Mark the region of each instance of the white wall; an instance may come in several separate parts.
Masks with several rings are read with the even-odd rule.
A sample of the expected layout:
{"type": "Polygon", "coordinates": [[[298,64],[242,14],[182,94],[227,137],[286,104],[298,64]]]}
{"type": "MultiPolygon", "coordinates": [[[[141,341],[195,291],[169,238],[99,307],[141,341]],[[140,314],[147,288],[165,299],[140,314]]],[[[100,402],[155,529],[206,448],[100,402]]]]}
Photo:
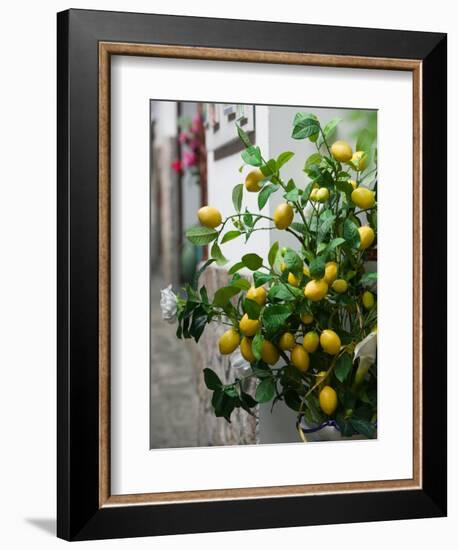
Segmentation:
{"type": "MultiPolygon", "coordinates": [[[[10,550],[68,548],[67,544],[52,536],[55,514],[55,239],[55,12],[70,7],[122,10],[220,17],[292,21],[306,23],[406,29],[449,32],[449,87],[450,153],[458,151],[458,136],[454,129],[458,121],[458,34],[454,4],[448,0],[405,2],[387,0],[373,8],[364,0],[355,0],[350,4],[335,0],[328,0],[326,5],[284,0],[279,4],[274,2],[234,0],[227,4],[208,0],[193,3],[183,0],[127,1],[75,0],[71,3],[61,0],[40,3],[25,1],[5,4],[2,13],[2,82],[0,108],[2,161],[0,167],[0,226],[2,257],[0,276],[0,363],[1,367],[0,412],[2,431],[2,452],[0,456],[0,483],[2,494],[0,509],[2,546],[10,550]]],[[[458,268],[458,216],[454,213],[458,200],[458,188],[455,184],[454,155],[450,154],[449,214],[450,290],[449,324],[451,368],[449,372],[449,471],[450,477],[449,518],[397,522],[236,532],[84,543],[84,549],[149,549],[172,550],[184,548],[232,550],[238,546],[248,547],[281,548],[301,546],[347,550],[384,550],[406,544],[417,550],[424,550],[442,546],[452,548],[458,536],[458,430],[458,401],[455,396],[458,379],[453,346],[458,330],[458,289],[455,281],[458,268]]],[[[272,465],[287,467],[307,467],[306,464],[272,465]]]]}

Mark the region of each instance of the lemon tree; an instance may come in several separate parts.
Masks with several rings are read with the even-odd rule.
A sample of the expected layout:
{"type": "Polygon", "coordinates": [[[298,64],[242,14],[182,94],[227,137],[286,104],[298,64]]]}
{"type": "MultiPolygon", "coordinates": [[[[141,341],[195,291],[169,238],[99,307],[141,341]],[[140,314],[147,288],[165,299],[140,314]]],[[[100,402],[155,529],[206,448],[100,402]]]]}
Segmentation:
{"type": "Polygon", "coordinates": [[[299,112],[293,119],[292,139],[312,141],[316,151],[305,159],[303,173],[287,181],[282,178],[282,168],[294,155],[288,150],[274,158],[266,159],[242,129],[238,127],[238,135],[244,146],[242,154],[246,177],[232,189],[233,212],[225,218],[211,205],[202,207],[197,214],[201,225],[188,229],[187,236],[194,245],[209,246],[209,258],[196,274],[193,284],[187,285],[178,298],[178,338],[193,338],[197,343],[205,329],[212,322],[225,325],[225,330],[218,342],[220,354],[228,355],[238,351],[251,366],[248,376],[258,380],[254,395],[245,392],[243,380],[236,378],[229,384],[224,384],[212,369],[204,369],[205,384],[213,392],[212,405],[216,415],[229,421],[235,408],[243,408],[248,414],[255,414],[259,403],[282,401],[298,414],[298,427],[302,418],[310,426],[319,426],[330,419],[335,420],[343,436],[358,434],[371,438],[376,434],[377,404],[377,372],[374,354],[363,354],[365,342],[374,337],[377,318],[376,272],[368,269],[368,255],[377,244],[377,166],[375,136],[364,128],[354,144],[351,140],[331,140],[341,119],[334,119],[323,125],[314,114],[299,112]],[[225,243],[237,239],[244,242],[249,250],[250,237],[259,230],[273,231],[274,241],[266,259],[253,252],[248,252],[230,265],[223,252],[225,243]],[[230,282],[210,296],[205,286],[199,284],[200,275],[213,263],[227,267],[230,282]],[[271,218],[264,210],[273,193],[282,197],[271,218]],[[245,193],[257,194],[257,209],[253,211],[244,206],[245,193]],[[290,234],[298,246],[280,247],[281,232],[290,234]]]}

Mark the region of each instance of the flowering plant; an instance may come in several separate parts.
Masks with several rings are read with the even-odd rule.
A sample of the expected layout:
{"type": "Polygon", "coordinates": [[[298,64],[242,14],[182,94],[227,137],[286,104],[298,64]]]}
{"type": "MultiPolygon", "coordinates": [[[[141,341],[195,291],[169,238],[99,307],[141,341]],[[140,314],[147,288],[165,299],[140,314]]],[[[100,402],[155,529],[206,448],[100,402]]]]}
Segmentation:
{"type": "Polygon", "coordinates": [[[203,136],[203,126],[201,112],[196,112],[194,116],[190,119],[183,117],[180,120],[180,131],[178,139],[182,149],[181,154],[181,158],[174,160],[171,164],[171,168],[178,173],[187,172],[194,176],[197,184],[199,181],[199,165],[203,143],[202,134],[203,136]]]}
{"type": "Polygon", "coordinates": [[[292,139],[309,140],[315,144],[316,152],[305,159],[304,170],[307,180],[303,185],[292,179],[285,182],[281,174],[282,168],[294,155],[288,150],[267,161],[241,128],[237,131],[245,148],[241,155],[244,165],[252,166],[243,183],[235,186],[232,195],[235,213],[224,219],[216,208],[205,206],[197,213],[201,225],[187,230],[187,238],[196,245],[211,245],[210,258],[199,270],[192,285],[187,285],[177,300],[178,338],[193,338],[197,343],[209,322],[223,323],[229,326],[219,340],[219,352],[225,356],[238,350],[251,367],[245,375],[225,386],[214,371],[208,368],[204,370],[205,384],[213,392],[212,403],[216,416],[229,420],[234,409],[240,407],[253,415],[258,403],[282,401],[298,414],[298,425],[317,426],[332,419],[344,437],[359,434],[371,438],[376,436],[377,394],[376,348],[376,273],[367,269],[367,254],[376,241],[377,219],[376,195],[377,179],[375,137],[364,130],[359,134],[355,153],[347,141],[329,142],[340,119],[333,119],[323,127],[317,117],[310,113],[296,113],[293,124],[292,139]],[[228,269],[230,282],[209,297],[206,286],[199,286],[199,277],[212,263],[227,265],[220,245],[234,239],[243,239],[248,242],[253,232],[276,230],[288,232],[295,240],[297,247],[282,247],[275,241],[265,259],[254,253],[246,253],[228,269]],[[273,193],[282,193],[283,202],[276,207],[272,217],[261,213],[273,193]],[[252,212],[242,206],[244,192],[258,194],[258,212],[252,212]],[[257,379],[255,395],[245,393],[243,380],[248,377],[257,379]]]}

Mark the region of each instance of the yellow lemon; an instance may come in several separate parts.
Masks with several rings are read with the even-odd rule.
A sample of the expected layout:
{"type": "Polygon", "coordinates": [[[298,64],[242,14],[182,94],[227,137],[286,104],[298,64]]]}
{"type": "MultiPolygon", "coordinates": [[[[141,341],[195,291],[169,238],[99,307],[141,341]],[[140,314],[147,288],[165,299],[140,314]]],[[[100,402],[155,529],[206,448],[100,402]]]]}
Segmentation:
{"type": "Polygon", "coordinates": [[[331,355],[335,355],[339,352],[341,345],[341,341],[339,336],[334,331],[330,329],[325,329],[321,334],[320,339],[320,343],[322,347],[325,352],[331,355]]]}
{"type": "Polygon", "coordinates": [[[303,269],[303,275],[309,277],[310,277],[310,272],[308,267],[306,266],[304,266],[303,269]]]}
{"type": "Polygon", "coordinates": [[[327,385],[322,388],[319,395],[319,401],[320,407],[323,412],[328,415],[332,415],[336,409],[338,402],[337,395],[335,391],[332,387],[327,385]]]}
{"type": "Polygon", "coordinates": [[[246,313],[242,318],[239,324],[239,327],[242,333],[246,336],[254,336],[259,329],[260,325],[259,320],[254,320],[250,319],[246,313]]]}
{"type": "Polygon", "coordinates": [[[288,203],[281,203],[275,210],[273,216],[274,222],[277,229],[283,230],[289,227],[293,220],[294,214],[293,208],[288,203]]]}
{"type": "Polygon", "coordinates": [[[282,351],[291,350],[295,345],[295,339],[292,333],[288,332],[286,332],[280,337],[279,342],[279,346],[282,351]]]}
{"type": "Polygon", "coordinates": [[[367,209],[372,208],[375,204],[375,195],[374,191],[372,191],[364,187],[359,187],[353,191],[351,195],[351,198],[354,204],[355,204],[362,209],[367,209]]]}
{"type": "Polygon", "coordinates": [[[279,352],[277,348],[268,340],[264,340],[262,344],[261,357],[264,362],[268,364],[273,365],[278,361],[279,357],[279,352]]]}
{"type": "Polygon", "coordinates": [[[256,169],[249,172],[246,177],[245,182],[245,187],[248,192],[259,192],[262,187],[259,183],[266,177],[262,173],[260,169],[256,169]]]}
{"type": "Polygon", "coordinates": [[[282,273],[287,269],[286,263],[285,262],[281,262],[280,265],[280,269],[282,273]]]}
{"type": "Polygon", "coordinates": [[[358,229],[360,237],[360,249],[364,250],[370,247],[374,241],[375,238],[375,234],[372,228],[368,226],[362,226],[358,228],[358,229]]]}
{"type": "Polygon", "coordinates": [[[288,282],[291,286],[298,287],[300,282],[299,280],[293,273],[289,272],[288,275],[288,282]]]}
{"type": "Polygon", "coordinates": [[[210,206],[204,206],[198,210],[197,215],[200,223],[204,226],[210,228],[215,228],[222,223],[222,218],[221,214],[218,209],[210,206]]]}
{"type": "Polygon", "coordinates": [[[354,190],[355,189],[357,188],[357,184],[355,180],[349,180],[349,182],[352,186],[354,190]]]}
{"type": "Polygon", "coordinates": [[[262,306],[265,304],[266,300],[266,290],[262,287],[254,288],[256,287],[252,287],[247,291],[246,298],[255,301],[258,305],[262,306]]]}
{"type": "Polygon", "coordinates": [[[230,329],[223,333],[219,339],[219,350],[221,354],[226,355],[231,354],[238,346],[240,342],[240,336],[238,332],[234,329],[230,329]]]}
{"type": "Polygon", "coordinates": [[[252,340],[246,337],[241,338],[240,347],[240,351],[245,360],[249,362],[249,363],[253,363],[257,361],[253,353],[252,348],[252,340]]]}
{"type": "Polygon", "coordinates": [[[332,262],[327,262],[325,266],[325,271],[324,280],[330,285],[336,280],[338,271],[338,266],[336,262],[330,261],[332,262]]]}
{"type": "Polygon", "coordinates": [[[328,200],[330,195],[328,189],[324,187],[322,187],[318,189],[316,195],[316,200],[318,200],[320,202],[324,202],[328,200]]]}
{"type": "Polygon", "coordinates": [[[332,287],[332,289],[336,292],[340,294],[344,293],[347,291],[348,287],[348,282],[343,279],[337,279],[333,282],[332,287]]]}
{"type": "Polygon", "coordinates": [[[334,142],[331,148],[331,152],[333,156],[337,161],[343,162],[347,162],[352,159],[353,153],[352,149],[348,143],[342,140],[334,142]]]}
{"type": "Polygon", "coordinates": [[[373,308],[375,304],[375,299],[374,294],[369,291],[365,291],[362,296],[362,302],[365,309],[369,310],[373,308]]]}
{"type": "Polygon", "coordinates": [[[358,171],[363,171],[365,168],[367,164],[367,159],[368,161],[367,154],[363,151],[356,151],[352,156],[351,160],[356,166],[358,171]]]}
{"type": "Polygon", "coordinates": [[[328,291],[328,285],[324,279],[319,280],[312,280],[308,282],[304,289],[304,296],[312,301],[318,301],[324,298],[328,291]]]}
{"type": "Polygon", "coordinates": [[[313,201],[317,201],[318,200],[317,193],[318,195],[318,190],[317,188],[313,188],[310,193],[309,198],[309,199],[313,201]]]}
{"type": "Polygon", "coordinates": [[[304,373],[308,370],[310,364],[310,360],[309,355],[302,345],[296,345],[293,349],[291,353],[291,361],[294,366],[300,371],[304,373]]]}
{"type": "Polygon", "coordinates": [[[302,323],[307,324],[305,325],[310,324],[313,322],[314,318],[312,314],[310,314],[306,313],[306,314],[301,315],[301,319],[302,323]]]}
{"type": "Polygon", "coordinates": [[[319,338],[318,334],[314,331],[309,331],[304,335],[303,344],[304,349],[308,352],[311,353],[315,352],[318,347],[319,343],[319,338]]]}

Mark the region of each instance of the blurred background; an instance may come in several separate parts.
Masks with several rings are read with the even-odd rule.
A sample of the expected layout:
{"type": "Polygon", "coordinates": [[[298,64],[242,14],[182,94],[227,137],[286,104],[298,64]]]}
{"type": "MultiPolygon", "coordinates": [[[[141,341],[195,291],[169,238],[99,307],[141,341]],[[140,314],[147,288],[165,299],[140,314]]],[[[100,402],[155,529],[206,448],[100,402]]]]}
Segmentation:
{"type": "MultiPolygon", "coordinates": [[[[344,138],[354,147],[358,135],[364,128],[375,141],[377,129],[377,111],[303,107],[223,104],[164,101],[150,101],[150,145],[151,293],[150,448],[163,448],[247,444],[298,442],[298,436],[295,426],[295,413],[279,402],[271,414],[270,405],[261,405],[256,419],[239,409],[233,413],[231,424],[213,415],[209,393],[203,382],[202,370],[208,366],[215,370],[225,383],[233,382],[235,365],[231,364],[231,357],[219,355],[217,341],[224,329],[216,324],[207,327],[198,345],[189,340],[177,340],[176,325],[163,322],[159,305],[160,290],[171,284],[175,291],[191,280],[201,261],[207,258],[207,248],[195,247],[184,236],[187,229],[197,224],[197,209],[206,204],[217,207],[225,218],[233,213],[232,188],[243,181],[251,167],[240,169],[243,163],[240,156],[243,147],[237,135],[236,122],[249,134],[252,143],[259,146],[265,159],[275,157],[283,151],[291,151],[296,154],[282,169],[282,176],[285,181],[292,177],[298,186],[304,187],[308,180],[303,170],[306,158],[317,150],[309,140],[292,140],[291,133],[294,116],[298,111],[312,112],[318,117],[322,126],[335,117],[342,119],[331,141],[344,138]]],[[[293,237],[285,232],[275,230],[254,232],[246,246],[238,239],[222,245],[223,254],[229,261],[229,267],[248,251],[266,257],[272,243],[278,240],[282,246],[296,246],[293,237]]],[[[228,281],[226,268],[211,265],[199,281],[207,287],[210,296],[228,281]]],[[[281,193],[272,194],[265,209],[270,216],[282,199],[281,193]]],[[[251,211],[257,211],[257,193],[244,194],[244,202],[251,211]]]]}

